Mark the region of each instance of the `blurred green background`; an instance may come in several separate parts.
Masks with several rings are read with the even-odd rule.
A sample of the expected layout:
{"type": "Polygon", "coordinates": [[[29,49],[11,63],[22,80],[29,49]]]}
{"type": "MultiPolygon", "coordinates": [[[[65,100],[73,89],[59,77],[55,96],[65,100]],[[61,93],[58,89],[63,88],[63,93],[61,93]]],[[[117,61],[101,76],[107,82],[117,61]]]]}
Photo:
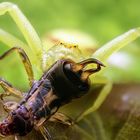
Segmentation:
{"type": "MultiPolygon", "coordinates": [[[[129,0],[105,0],[107,1],[101,0],[70,0],[72,1],[64,0],[8,0],[17,4],[32,24],[38,33],[41,38],[45,33],[46,33],[52,30],[60,28],[67,29],[74,29],[82,31],[87,33],[97,40],[99,47],[115,37],[127,31],[132,28],[140,27],[140,4],[139,0],[127,1],[129,0]]],[[[125,70],[117,67],[113,66],[107,71],[107,75],[111,75],[112,79],[117,82],[122,81],[122,80],[132,82],[136,82],[140,81],[140,77],[139,73],[140,69],[140,65],[139,63],[140,59],[139,54],[140,56],[140,39],[136,39],[138,40],[123,49],[124,52],[127,52],[132,60],[133,65],[129,65],[125,70]],[[115,71],[116,75],[111,71],[115,71]]],[[[16,68],[14,64],[9,62],[14,60],[9,57],[5,61],[0,63],[0,69],[1,77],[3,77],[11,82],[15,85],[23,88],[28,86],[28,84],[24,85],[23,81],[27,82],[27,78],[25,72],[22,77],[21,75],[23,67],[21,68],[16,68]]],[[[0,17],[0,28],[1,28],[9,32],[18,37],[22,40],[24,40],[22,35],[11,18],[8,14],[0,17]]],[[[0,54],[8,49],[4,44],[0,43],[0,54]]],[[[16,60],[16,66],[21,65],[20,60],[16,60]]],[[[1,3],[7,0],[0,0],[1,3]]]]}
{"type": "MultiPolygon", "coordinates": [[[[48,31],[57,28],[66,28],[79,29],[88,33],[92,35],[102,44],[110,40],[114,37],[132,28],[139,27],[140,23],[140,19],[139,0],[127,1],[129,0],[105,0],[107,1],[99,0],[73,0],[69,1],[65,0],[29,0],[10,0],[10,2],[13,2],[17,4],[25,14],[27,17],[31,22],[39,34],[41,36],[48,31]]],[[[7,30],[14,33],[18,35],[19,34],[16,28],[15,29],[15,25],[11,20],[11,18],[6,17],[8,16],[2,16],[4,17],[0,17],[0,26],[7,30]]],[[[0,0],[0,2],[7,1],[5,0],[0,0]]]]}

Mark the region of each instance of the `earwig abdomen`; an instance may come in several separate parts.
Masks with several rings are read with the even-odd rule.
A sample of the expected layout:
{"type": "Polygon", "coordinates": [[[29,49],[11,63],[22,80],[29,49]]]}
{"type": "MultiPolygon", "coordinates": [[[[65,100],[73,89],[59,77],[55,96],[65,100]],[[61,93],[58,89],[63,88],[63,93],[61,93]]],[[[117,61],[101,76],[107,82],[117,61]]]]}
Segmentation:
{"type": "Polygon", "coordinates": [[[30,115],[30,114],[27,109],[23,106],[19,106],[16,110],[12,111],[9,115],[0,125],[0,133],[5,136],[7,135],[11,135],[15,134],[18,135],[23,136],[30,132],[32,130],[33,126],[33,121],[31,116],[30,115]]]}

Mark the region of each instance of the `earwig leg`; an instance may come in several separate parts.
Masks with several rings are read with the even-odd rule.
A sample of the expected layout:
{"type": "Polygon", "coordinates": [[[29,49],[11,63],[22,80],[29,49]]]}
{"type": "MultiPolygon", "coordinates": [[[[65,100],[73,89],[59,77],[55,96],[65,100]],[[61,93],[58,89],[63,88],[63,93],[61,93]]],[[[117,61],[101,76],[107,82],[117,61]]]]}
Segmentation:
{"type": "Polygon", "coordinates": [[[15,140],[18,140],[17,136],[15,136],[15,140]]]}
{"type": "Polygon", "coordinates": [[[40,126],[39,129],[45,140],[52,140],[52,138],[48,130],[48,129],[43,126],[40,126]]]}
{"type": "Polygon", "coordinates": [[[15,135],[15,140],[20,140],[17,135],[16,137],[15,135]]]}
{"type": "Polygon", "coordinates": [[[73,120],[64,114],[59,112],[57,112],[52,116],[51,117],[49,120],[49,121],[54,122],[59,122],[63,124],[71,126],[71,124],[72,126],[74,122],[73,121],[73,120]]]}
{"type": "Polygon", "coordinates": [[[15,110],[16,108],[19,104],[18,103],[9,101],[10,102],[3,103],[3,107],[6,112],[10,112],[11,110],[15,110]]]}
{"type": "Polygon", "coordinates": [[[7,51],[2,55],[0,56],[0,60],[1,60],[7,56],[11,53],[15,51],[17,51],[20,56],[20,58],[21,58],[25,68],[26,72],[28,76],[30,86],[32,86],[32,85],[34,81],[34,77],[33,73],[32,66],[28,57],[24,50],[22,48],[14,47],[12,48],[7,51]]]}
{"type": "Polygon", "coordinates": [[[4,90],[5,92],[2,94],[0,94],[0,97],[3,101],[3,97],[8,96],[12,95],[11,94],[11,93],[16,96],[22,98],[20,97],[24,97],[23,96],[22,92],[11,86],[13,85],[10,84],[6,81],[0,78],[0,85],[4,90]]]}

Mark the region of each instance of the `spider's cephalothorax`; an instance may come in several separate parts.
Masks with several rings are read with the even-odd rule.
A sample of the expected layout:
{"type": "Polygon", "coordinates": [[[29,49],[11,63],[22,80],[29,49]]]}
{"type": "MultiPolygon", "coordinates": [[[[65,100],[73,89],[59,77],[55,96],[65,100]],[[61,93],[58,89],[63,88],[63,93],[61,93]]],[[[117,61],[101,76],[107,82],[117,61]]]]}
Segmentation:
{"type": "Polygon", "coordinates": [[[75,61],[67,60],[59,60],[49,68],[49,70],[43,74],[39,81],[35,82],[25,97],[17,107],[9,113],[8,117],[0,124],[0,133],[3,135],[14,135],[12,134],[19,135],[25,135],[31,131],[34,126],[39,125],[48,119],[57,111],[59,107],[69,102],[73,99],[80,97],[84,95],[88,92],[90,86],[89,81],[89,76],[94,73],[100,70],[102,65],[103,66],[104,66],[101,62],[95,59],[91,58],[78,63],[73,62],[75,61]],[[86,65],[93,63],[97,64],[96,68],[89,69],[85,69],[86,65]]]}

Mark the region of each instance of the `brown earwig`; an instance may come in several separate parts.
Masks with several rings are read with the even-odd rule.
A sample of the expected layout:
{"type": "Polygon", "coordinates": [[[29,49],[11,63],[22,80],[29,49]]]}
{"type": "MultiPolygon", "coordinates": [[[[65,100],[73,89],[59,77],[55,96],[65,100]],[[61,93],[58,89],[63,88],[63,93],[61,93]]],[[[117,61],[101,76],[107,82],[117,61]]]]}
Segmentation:
{"type": "MultiPolygon", "coordinates": [[[[58,108],[65,104],[69,103],[72,100],[80,97],[86,94],[88,91],[90,87],[89,78],[90,75],[101,70],[101,66],[104,66],[99,60],[91,58],[85,60],[78,63],[73,62],[75,61],[65,59],[59,60],[52,65],[43,75],[38,81],[34,82],[34,83],[28,93],[16,107],[16,108],[10,111],[8,115],[0,124],[0,132],[2,136],[16,135],[23,136],[29,133],[34,127],[39,126],[41,125],[53,115],[57,112],[58,108]],[[91,69],[85,69],[86,66],[91,63],[95,63],[98,67],[91,69]]],[[[47,139],[51,139],[51,138],[48,133],[47,139]]],[[[7,83],[2,80],[0,81],[3,81],[3,86],[5,82],[5,84],[7,83]]],[[[25,58],[28,56],[26,56],[20,55],[25,58]]],[[[8,86],[12,88],[11,86],[7,84],[8,86]]],[[[3,57],[5,56],[4,54],[3,57]]]]}

